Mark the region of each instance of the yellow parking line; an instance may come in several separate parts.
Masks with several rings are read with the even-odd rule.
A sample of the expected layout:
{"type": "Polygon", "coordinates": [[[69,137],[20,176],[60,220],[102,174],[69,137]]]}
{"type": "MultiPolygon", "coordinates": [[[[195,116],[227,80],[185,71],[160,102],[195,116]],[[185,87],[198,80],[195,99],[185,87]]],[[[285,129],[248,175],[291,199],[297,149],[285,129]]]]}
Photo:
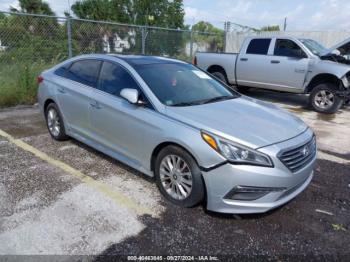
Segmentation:
{"type": "Polygon", "coordinates": [[[37,157],[47,162],[52,165],[61,169],[77,178],[89,186],[101,192],[119,204],[124,206],[134,211],[139,215],[148,214],[155,216],[153,212],[149,209],[140,205],[133,200],[119,192],[110,187],[106,184],[96,180],[86,175],[63,162],[52,158],[45,153],[24,142],[20,139],[16,139],[9,134],[0,129],[0,136],[4,137],[10,142],[14,144],[24,150],[29,152],[33,154],[37,157]]]}

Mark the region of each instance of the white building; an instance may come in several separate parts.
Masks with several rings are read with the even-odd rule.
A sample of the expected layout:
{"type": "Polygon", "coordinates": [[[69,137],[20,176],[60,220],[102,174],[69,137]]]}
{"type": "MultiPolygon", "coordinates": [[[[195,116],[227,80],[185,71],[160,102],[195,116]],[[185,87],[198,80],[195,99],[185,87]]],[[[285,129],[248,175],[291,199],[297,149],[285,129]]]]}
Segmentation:
{"type": "Polygon", "coordinates": [[[106,35],[104,35],[103,40],[103,51],[107,53],[115,52],[120,53],[131,48],[131,45],[135,45],[135,32],[130,30],[125,38],[122,38],[116,33],[115,32],[113,40],[114,44],[114,50],[111,50],[110,43],[108,40],[108,36],[106,35]]]}
{"type": "Polygon", "coordinates": [[[1,39],[0,41],[0,51],[6,51],[4,50],[8,47],[2,45],[1,39]]]}

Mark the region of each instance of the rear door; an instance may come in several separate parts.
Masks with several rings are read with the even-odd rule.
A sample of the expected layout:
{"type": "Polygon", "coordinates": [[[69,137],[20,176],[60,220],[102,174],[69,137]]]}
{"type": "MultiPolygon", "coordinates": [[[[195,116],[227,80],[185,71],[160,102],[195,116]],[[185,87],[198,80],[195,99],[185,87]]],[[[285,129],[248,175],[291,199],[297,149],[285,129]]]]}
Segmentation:
{"type": "Polygon", "coordinates": [[[243,47],[238,57],[236,72],[237,82],[239,85],[246,86],[261,87],[266,88],[270,88],[271,84],[271,79],[273,76],[273,72],[271,73],[268,68],[271,58],[269,54],[269,51],[271,47],[272,39],[270,38],[258,38],[254,39],[251,39],[247,46],[243,47]]]}
{"type": "Polygon", "coordinates": [[[57,82],[57,96],[60,110],[61,110],[68,126],[67,127],[70,131],[81,137],[90,137],[90,128],[89,115],[88,111],[93,88],[96,87],[98,75],[102,61],[90,59],[85,59],[83,60],[79,60],[72,63],[67,71],[61,76],[57,82]]]}

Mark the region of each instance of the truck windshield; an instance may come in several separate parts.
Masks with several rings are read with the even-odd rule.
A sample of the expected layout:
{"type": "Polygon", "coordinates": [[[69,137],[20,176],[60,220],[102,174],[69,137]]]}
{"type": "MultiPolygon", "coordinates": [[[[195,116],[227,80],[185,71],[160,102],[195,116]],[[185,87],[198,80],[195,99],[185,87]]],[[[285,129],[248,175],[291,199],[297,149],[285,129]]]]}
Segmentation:
{"type": "Polygon", "coordinates": [[[322,45],[316,41],[311,39],[298,39],[315,55],[320,56],[326,53],[327,53],[328,49],[326,48],[322,45]]]}
{"type": "Polygon", "coordinates": [[[171,63],[164,64],[162,63],[135,65],[136,70],[159,100],[164,104],[168,106],[188,106],[211,103],[235,98],[240,95],[206,73],[189,64],[171,63]]]}

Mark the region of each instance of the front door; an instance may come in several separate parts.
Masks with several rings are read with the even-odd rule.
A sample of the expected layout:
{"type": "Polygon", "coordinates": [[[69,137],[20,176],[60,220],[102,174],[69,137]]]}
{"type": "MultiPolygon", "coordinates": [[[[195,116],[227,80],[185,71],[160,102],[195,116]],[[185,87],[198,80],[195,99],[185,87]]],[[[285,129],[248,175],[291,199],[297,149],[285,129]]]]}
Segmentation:
{"type": "Polygon", "coordinates": [[[271,76],[272,84],[277,89],[281,87],[290,89],[289,91],[300,92],[303,88],[305,82],[305,78],[308,72],[308,66],[309,60],[306,54],[298,44],[291,40],[287,39],[276,39],[276,42],[274,50],[274,55],[270,59],[268,66],[271,76]]]}
{"type": "Polygon", "coordinates": [[[154,114],[153,110],[147,107],[139,106],[132,104],[120,97],[120,91],[125,88],[137,89],[141,93],[139,86],[126,69],[116,63],[108,62],[104,62],[102,66],[99,80],[98,89],[94,90],[92,96],[90,110],[91,128],[94,135],[94,139],[101,145],[115,153],[119,154],[118,159],[127,161],[133,161],[133,165],[139,165],[144,154],[143,143],[145,136],[154,129],[150,120],[152,114],[154,114]]]}

